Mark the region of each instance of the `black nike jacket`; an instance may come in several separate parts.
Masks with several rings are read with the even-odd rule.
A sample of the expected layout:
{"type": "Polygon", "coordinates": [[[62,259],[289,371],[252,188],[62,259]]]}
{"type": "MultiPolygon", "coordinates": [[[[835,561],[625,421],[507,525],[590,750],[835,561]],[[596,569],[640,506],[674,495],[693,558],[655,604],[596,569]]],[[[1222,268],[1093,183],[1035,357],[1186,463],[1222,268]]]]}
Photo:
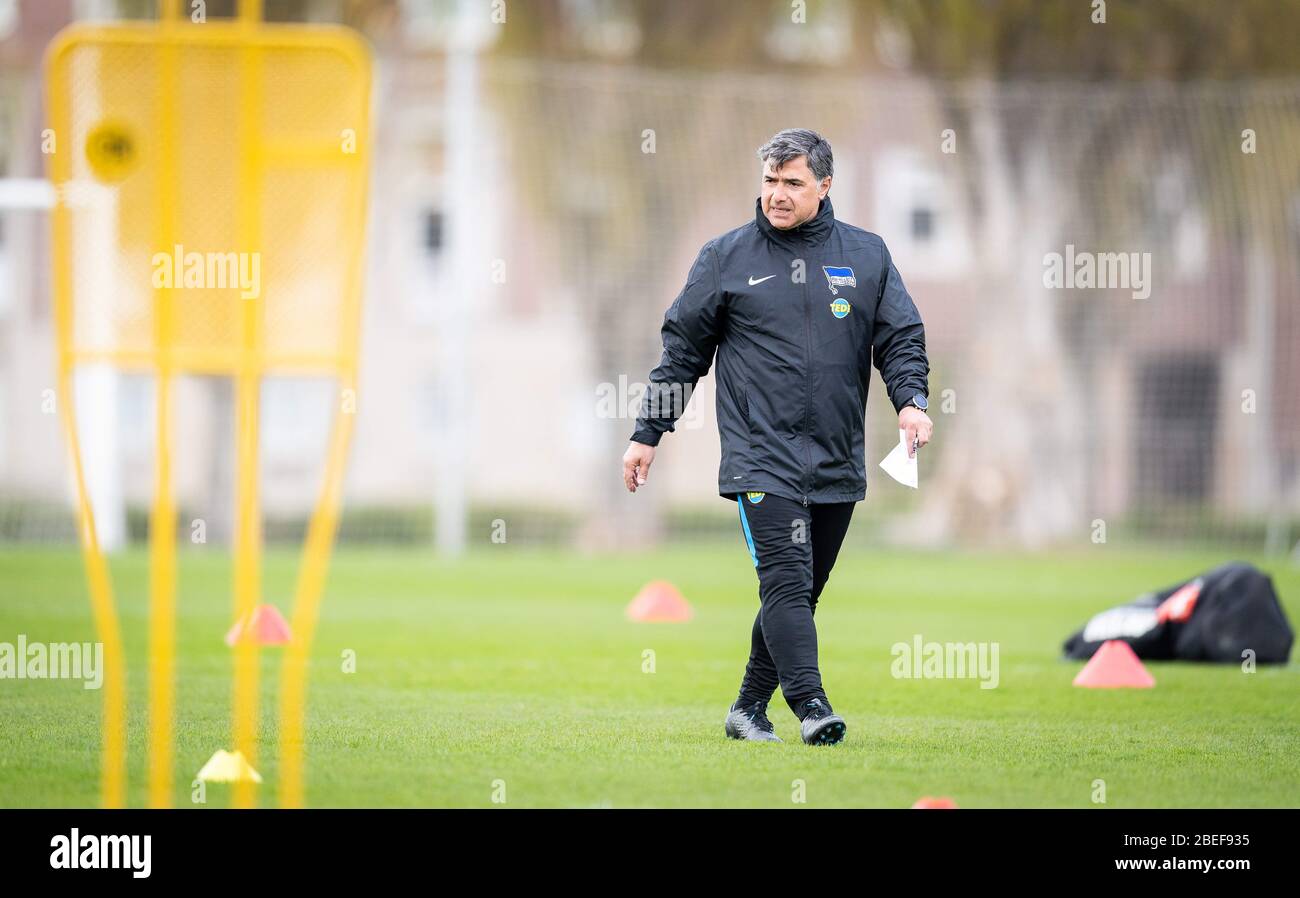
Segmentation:
{"type": "Polygon", "coordinates": [[[685,400],[717,356],[716,410],[721,444],[719,493],[768,492],[807,504],[854,501],[865,498],[864,417],[872,364],[879,370],[896,412],[928,390],[928,365],[922,320],[880,236],[836,220],[828,194],[815,217],[788,231],[772,227],[756,199],[754,220],[705,243],[692,267],[685,285],[663,317],[663,358],[651,373],[632,440],[654,446],[683,413],[685,400]]]}

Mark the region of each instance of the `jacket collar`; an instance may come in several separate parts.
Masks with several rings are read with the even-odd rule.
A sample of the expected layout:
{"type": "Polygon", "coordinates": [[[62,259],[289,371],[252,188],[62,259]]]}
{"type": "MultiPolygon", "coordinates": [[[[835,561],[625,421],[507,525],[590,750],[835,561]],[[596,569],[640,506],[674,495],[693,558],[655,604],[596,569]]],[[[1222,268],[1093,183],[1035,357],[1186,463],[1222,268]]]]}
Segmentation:
{"type": "Polygon", "coordinates": [[[789,246],[798,246],[817,245],[825,241],[831,232],[834,224],[834,210],[828,193],[820,202],[818,212],[810,219],[791,229],[780,229],[773,227],[763,212],[760,197],[756,199],[755,212],[757,226],[764,235],[775,242],[789,246]]]}

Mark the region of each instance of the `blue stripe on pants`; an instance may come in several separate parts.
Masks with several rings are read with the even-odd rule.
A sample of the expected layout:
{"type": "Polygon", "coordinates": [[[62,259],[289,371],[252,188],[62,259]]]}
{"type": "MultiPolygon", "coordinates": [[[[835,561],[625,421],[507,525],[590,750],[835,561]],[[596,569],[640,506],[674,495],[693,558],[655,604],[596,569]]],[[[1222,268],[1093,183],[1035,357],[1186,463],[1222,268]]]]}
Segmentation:
{"type": "Polygon", "coordinates": [[[755,567],[758,567],[758,561],[752,536],[743,506],[744,498],[742,494],[737,497],[737,502],[744,535],[755,567]]]}

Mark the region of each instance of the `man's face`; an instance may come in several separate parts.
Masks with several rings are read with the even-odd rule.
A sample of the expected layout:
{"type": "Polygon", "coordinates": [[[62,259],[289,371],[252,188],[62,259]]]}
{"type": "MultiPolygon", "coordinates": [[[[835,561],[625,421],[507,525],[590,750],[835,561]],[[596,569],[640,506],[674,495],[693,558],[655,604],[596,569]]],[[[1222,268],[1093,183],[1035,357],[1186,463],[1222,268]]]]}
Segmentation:
{"type": "Polygon", "coordinates": [[[801,155],[787,162],[778,170],[774,168],[771,160],[764,160],[762,195],[762,210],[773,227],[780,229],[793,228],[813,217],[817,213],[820,201],[828,191],[832,180],[829,176],[817,183],[807,163],[807,156],[801,155]]]}

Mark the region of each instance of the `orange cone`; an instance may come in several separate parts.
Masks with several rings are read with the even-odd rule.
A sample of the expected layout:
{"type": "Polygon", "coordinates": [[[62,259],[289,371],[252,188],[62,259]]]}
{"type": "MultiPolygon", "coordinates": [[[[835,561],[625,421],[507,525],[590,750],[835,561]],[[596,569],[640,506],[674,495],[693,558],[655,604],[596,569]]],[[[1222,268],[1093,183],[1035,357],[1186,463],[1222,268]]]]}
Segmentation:
{"type": "Polygon", "coordinates": [[[630,620],[642,622],[681,622],[689,620],[693,615],[693,610],[674,585],[666,581],[652,581],[644,586],[626,608],[626,615],[630,620]]]}
{"type": "Polygon", "coordinates": [[[912,809],[958,809],[956,804],[950,797],[942,797],[924,796],[916,801],[912,806],[912,809]]]}
{"type": "Polygon", "coordinates": [[[288,643],[291,638],[290,628],[278,609],[272,605],[259,605],[252,613],[251,618],[241,619],[229,630],[225,638],[226,644],[232,647],[242,638],[250,637],[260,645],[280,645],[288,643]]]}
{"type": "Polygon", "coordinates": [[[1074,686],[1089,688],[1154,688],[1155,681],[1128,644],[1121,640],[1108,640],[1099,648],[1073,681],[1074,686]]]}

